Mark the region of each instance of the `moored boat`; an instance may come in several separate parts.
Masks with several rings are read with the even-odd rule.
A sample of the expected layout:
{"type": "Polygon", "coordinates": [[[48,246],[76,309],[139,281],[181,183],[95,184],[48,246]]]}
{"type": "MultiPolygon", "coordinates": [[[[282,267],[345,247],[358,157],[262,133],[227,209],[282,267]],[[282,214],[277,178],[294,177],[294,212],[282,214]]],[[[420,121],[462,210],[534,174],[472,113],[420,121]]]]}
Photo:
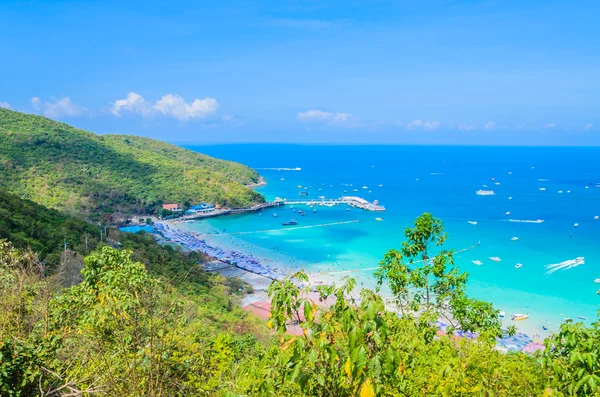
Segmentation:
{"type": "Polygon", "coordinates": [[[291,219],[293,220],[286,222],[282,222],[282,225],[285,226],[290,226],[297,225],[298,223],[295,219],[291,219]]]}
{"type": "Polygon", "coordinates": [[[529,316],[529,314],[514,314],[511,316],[511,320],[515,321],[519,321],[526,320],[529,316]]]}

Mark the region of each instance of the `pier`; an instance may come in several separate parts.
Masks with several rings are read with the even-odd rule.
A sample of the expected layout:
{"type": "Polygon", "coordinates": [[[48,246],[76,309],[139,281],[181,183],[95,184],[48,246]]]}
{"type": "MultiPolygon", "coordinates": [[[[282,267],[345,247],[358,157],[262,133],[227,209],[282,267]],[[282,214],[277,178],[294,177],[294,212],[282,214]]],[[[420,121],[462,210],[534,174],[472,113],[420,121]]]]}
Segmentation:
{"type": "Polygon", "coordinates": [[[202,219],[224,215],[250,213],[259,211],[264,209],[278,207],[286,205],[297,205],[320,206],[325,206],[330,207],[341,204],[345,204],[355,208],[371,211],[380,212],[385,211],[385,207],[379,204],[376,200],[372,203],[359,197],[353,196],[345,196],[335,199],[330,199],[290,200],[277,198],[273,201],[259,204],[250,207],[236,208],[215,209],[214,211],[183,216],[174,220],[181,221],[202,219]]]}
{"type": "Polygon", "coordinates": [[[315,205],[324,206],[333,206],[341,204],[345,204],[357,208],[369,211],[381,212],[385,211],[385,207],[381,205],[376,201],[372,203],[359,197],[353,196],[344,196],[340,198],[332,199],[290,200],[284,199],[283,203],[287,205],[302,205],[317,206],[315,205]]]}

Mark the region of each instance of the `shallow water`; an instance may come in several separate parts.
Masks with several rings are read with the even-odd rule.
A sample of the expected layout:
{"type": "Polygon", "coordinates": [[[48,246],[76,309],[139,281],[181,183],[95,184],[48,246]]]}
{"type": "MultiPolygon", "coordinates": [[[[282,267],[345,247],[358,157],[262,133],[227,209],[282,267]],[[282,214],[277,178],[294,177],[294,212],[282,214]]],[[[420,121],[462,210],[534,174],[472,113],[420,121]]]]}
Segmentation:
{"type": "Polygon", "coordinates": [[[303,267],[310,272],[329,272],[340,278],[348,270],[365,286],[374,286],[370,269],[375,267],[388,249],[400,246],[404,228],[423,212],[430,212],[442,219],[449,236],[445,247],[458,250],[481,243],[478,247],[456,255],[455,263],[470,275],[468,290],[470,295],[491,301],[509,317],[513,313],[530,313],[530,319],[517,323],[519,328],[533,334],[540,332],[544,321],[550,321],[549,331],[555,330],[563,318],[584,316],[592,320],[596,318],[600,300],[596,292],[600,287],[593,279],[600,277],[600,220],[594,220],[594,215],[600,215],[600,188],[595,187],[600,180],[600,148],[357,146],[233,145],[188,147],[216,157],[238,161],[255,168],[302,167],[301,171],[258,170],[268,180],[268,185],[258,189],[267,197],[304,198],[298,194],[307,188],[309,200],[322,196],[335,198],[345,195],[356,195],[372,201],[377,200],[387,208],[385,213],[376,213],[353,209],[345,212],[346,206],[318,207],[316,213],[306,206],[297,206],[308,214],[302,217],[288,207],[266,210],[259,214],[223,217],[185,225],[190,229],[204,232],[218,230],[225,233],[283,229],[279,231],[236,235],[212,234],[209,239],[215,243],[248,250],[275,264],[296,270],[303,267]],[[584,256],[585,264],[548,275],[545,266],[584,256]],[[324,224],[359,219],[358,223],[299,229],[285,229],[280,222],[297,219],[300,226],[324,224]],[[495,196],[479,196],[474,193],[479,189],[494,190],[495,196]],[[508,221],[544,219],[542,224],[508,221]],[[482,260],[483,266],[473,265],[472,260],[482,260]],[[488,259],[497,256],[501,258],[500,263],[488,259]],[[476,226],[466,221],[478,221],[476,226]]]}

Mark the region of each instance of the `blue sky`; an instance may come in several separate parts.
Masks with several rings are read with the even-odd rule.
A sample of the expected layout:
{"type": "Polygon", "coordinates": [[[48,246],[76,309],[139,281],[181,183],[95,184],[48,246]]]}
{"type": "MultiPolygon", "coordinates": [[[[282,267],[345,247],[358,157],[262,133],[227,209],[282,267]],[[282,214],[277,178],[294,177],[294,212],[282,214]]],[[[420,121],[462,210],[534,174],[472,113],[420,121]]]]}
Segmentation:
{"type": "Polygon", "coordinates": [[[600,145],[600,1],[449,1],[181,1],[1,1],[0,6],[0,106],[45,115],[94,132],[137,134],[179,143],[232,142],[301,142],[544,145],[600,145]]]}

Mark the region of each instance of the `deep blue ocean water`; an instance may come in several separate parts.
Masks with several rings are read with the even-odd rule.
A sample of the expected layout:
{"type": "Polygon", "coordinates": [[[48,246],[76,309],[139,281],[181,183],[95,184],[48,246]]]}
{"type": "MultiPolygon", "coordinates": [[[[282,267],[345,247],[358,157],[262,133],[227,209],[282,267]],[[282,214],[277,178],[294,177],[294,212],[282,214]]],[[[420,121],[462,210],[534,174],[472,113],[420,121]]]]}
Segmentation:
{"type": "Polygon", "coordinates": [[[454,262],[469,275],[469,293],[476,297],[490,300],[509,317],[511,313],[530,313],[530,319],[518,324],[526,331],[536,333],[545,321],[550,321],[550,331],[555,330],[563,318],[583,316],[595,320],[600,301],[596,292],[600,286],[593,281],[600,276],[600,220],[594,220],[600,209],[600,148],[397,146],[254,145],[193,146],[188,148],[219,158],[237,161],[257,169],[269,183],[258,190],[268,198],[300,198],[299,194],[306,186],[310,198],[356,195],[372,201],[377,200],[386,207],[386,212],[379,214],[354,209],[345,212],[346,207],[318,208],[316,214],[305,206],[306,216],[300,217],[289,208],[265,211],[262,216],[254,214],[218,218],[186,226],[199,231],[234,232],[281,229],[281,222],[295,218],[304,226],[360,219],[358,223],[265,233],[212,237],[216,243],[249,250],[280,266],[302,267],[311,272],[336,272],[348,270],[360,270],[351,274],[367,286],[373,286],[370,269],[375,267],[387,249],[400,247],[405,226],[410,226],[418,215],[428,212],[443,220],[449,236],[446,247],[458,250],[480,243],[478,247],[457,255],[454,262]],[[585,256],[585,265],[547,275],[546,265],[585,256]],[[480,189],[495,190],[495,196],[479,196],[474,193],[480,189]],[[287,168],[301,167],[301,171],[275,171],[261,168],[287,168]],[[542,224],[509,222],[508,220],[545,220],[542,224]],[[473,265],[472,260],[482,260],[483,266],[473,265]],[[488,258],[501,257],[500,263],[488,258]]]}

